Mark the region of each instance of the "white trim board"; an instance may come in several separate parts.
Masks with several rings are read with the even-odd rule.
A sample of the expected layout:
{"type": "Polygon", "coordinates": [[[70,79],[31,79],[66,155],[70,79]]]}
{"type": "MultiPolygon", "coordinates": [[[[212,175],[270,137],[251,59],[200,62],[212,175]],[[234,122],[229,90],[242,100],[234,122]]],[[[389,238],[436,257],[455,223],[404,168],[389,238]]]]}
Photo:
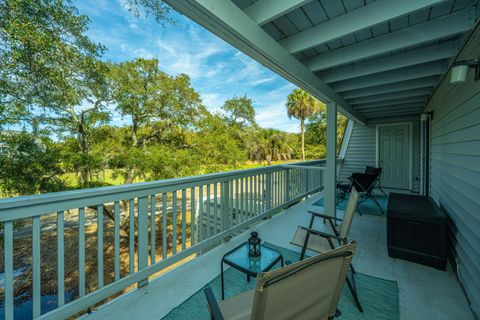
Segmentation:
{"type": "Polygon", "coordinates": [[[408,125],[409,129],[409,190],[413,192],[413,121],[406,121],[408,122],[403,122],[383,124],[379,124],[375,125],[375,154],[376,167],[379,167],[379,128],[382,127],[393,126],[404,125],[408,125]]]}

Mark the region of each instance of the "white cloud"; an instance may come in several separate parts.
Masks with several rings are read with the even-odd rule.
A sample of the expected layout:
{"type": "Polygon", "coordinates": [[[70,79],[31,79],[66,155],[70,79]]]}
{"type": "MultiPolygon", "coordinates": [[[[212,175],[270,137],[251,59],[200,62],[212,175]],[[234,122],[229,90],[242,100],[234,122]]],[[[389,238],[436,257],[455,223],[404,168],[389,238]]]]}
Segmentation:
{"type": "Polygon", "coordinates": [[[189,75],[193,86],[200,94],[205,106],[212,111],[218,111],[225,100],[235,96],[246,95],[253,99],[259,124],[266,127],[272,127],[298,133],[298,121],[288,119],[285,108],[286,97],[295,87],[271,71],[190,20],[175,13],[173,17],[177,22],[174,26],[167,23],[164,28],[157,24],[152,17],[139,19],[121,5],[123,0],[110,1],[106,0],[78,0],[74,3],[82,13],[86,13],[92,20],[91,29],[87,32],[90,38],[105,45],[108,49],[104,58],[117,62],[138,58],[158,58],[161,69],[170,74],[185,73],[189,75]]]}

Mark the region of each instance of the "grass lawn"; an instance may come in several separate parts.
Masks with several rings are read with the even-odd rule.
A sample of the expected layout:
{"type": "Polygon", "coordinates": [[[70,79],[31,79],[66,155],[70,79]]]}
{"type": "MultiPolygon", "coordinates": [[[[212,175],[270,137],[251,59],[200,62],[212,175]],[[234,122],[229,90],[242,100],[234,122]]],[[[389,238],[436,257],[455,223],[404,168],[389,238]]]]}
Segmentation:
{"type": "MultiPolygon", "coordinates": [[[[116,176],[115,171],[118,173],[118,170],[106,169],[95,174],[97,178],[96,180],[106,185],[120,185],[124,184],[124,178],[122,174],[117,174],[116,176]]],[[[76,173],[66,173],[61,175],[60,174],[60,179],[65,182],[66,185],[72,188],[78,188],[78,177],[76,173]]],[[[256,162],[248,161],[242,165],[238,168],[236,170],[248,169],[267,166],[267,162],[265,161],[260,163],[256,162]]],[[[270,164],[275,165],[301,161],[297,159],[292,160],[278,161],[274,161],[270,164]]],[[[138,178],[134,182],[141,182],[145,181],[144,179],[138,178]]],[[[230,171],[231,169],[229,168],[224,171],[230,171]]]]}

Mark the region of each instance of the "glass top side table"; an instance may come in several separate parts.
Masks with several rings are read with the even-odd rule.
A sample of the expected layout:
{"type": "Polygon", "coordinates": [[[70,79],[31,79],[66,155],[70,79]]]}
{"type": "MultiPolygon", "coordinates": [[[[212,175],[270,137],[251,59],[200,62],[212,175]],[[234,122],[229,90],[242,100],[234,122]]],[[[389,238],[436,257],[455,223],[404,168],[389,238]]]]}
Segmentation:
{"type": "Polygon", "coordinates": [[[284,260],[280,252],[271,248],[261,245],[261,255],[255,258],[248,256],[248,243],[243,243],[225,254],[222,258],[221,263],[221,281],[222,301],[224,298],[224,263],[246,274],[247,276],[247,281],[250,281],[250,277],[256,277],[258,273],[268,271],[276,264],[280,261],[283,268],[284,260]]]}

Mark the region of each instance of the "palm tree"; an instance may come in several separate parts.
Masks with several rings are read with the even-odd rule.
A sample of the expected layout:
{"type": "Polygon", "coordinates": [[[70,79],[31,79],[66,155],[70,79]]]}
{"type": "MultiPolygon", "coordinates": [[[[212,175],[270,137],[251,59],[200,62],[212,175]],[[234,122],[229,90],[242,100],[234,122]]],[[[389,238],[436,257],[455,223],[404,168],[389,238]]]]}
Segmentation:
{"type": "Polygon", "coordinates": [[[288,96],[286,105],[289,118],[293,117],[300,120],[301,136],[302,160],[305,161],[305,144],[304,139],[305,119],[306,119],[314,115],[320,111],[323,104],[318,100],[303,90],[297,88],[292,91],[288,96]]]}

